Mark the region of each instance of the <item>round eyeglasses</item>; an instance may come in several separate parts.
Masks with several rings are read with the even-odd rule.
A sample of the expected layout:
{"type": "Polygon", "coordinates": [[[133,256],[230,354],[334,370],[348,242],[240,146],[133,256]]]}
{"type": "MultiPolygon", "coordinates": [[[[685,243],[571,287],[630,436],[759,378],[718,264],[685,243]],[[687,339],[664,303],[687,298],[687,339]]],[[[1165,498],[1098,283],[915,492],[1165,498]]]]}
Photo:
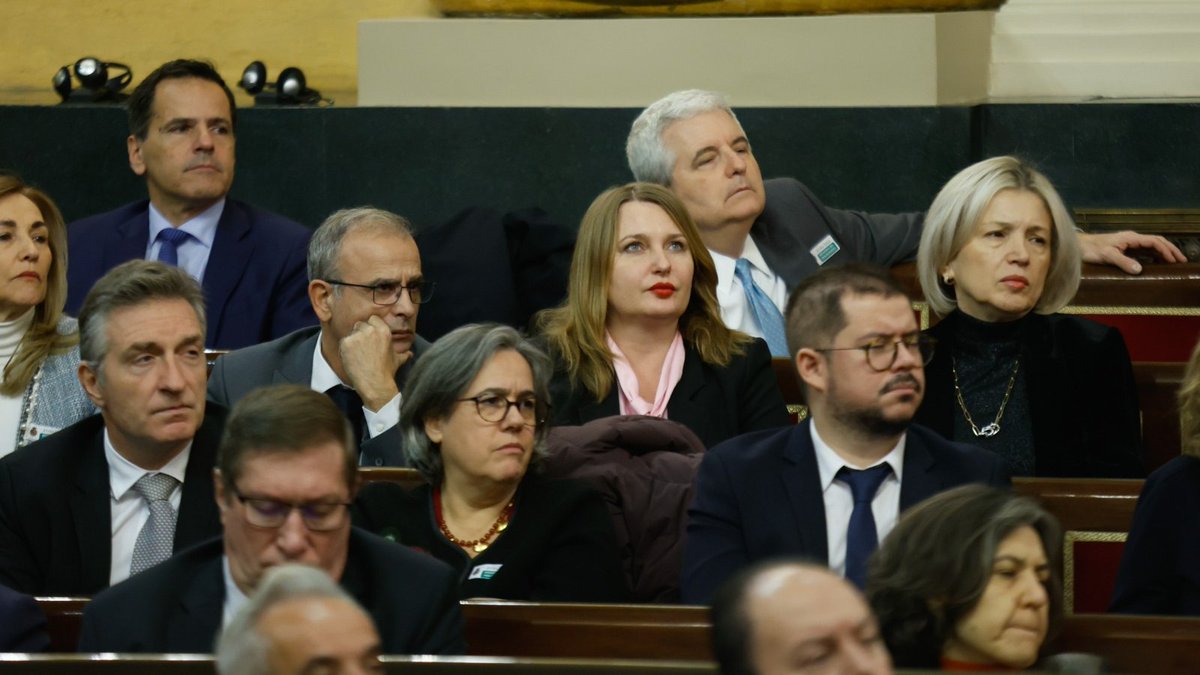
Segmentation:
{"type": "Polygon", "coordinates": [[[930,362],[933,356],[936,343],[936,338],[920,333],[914,333],[896,338],[882,338],[871,341],[864,345],[852,347],[828,348],[815,349],[814,351],[822,352],[860,350],[864,352],[868,365],[874,370],[880,372],[886,371],[892,368],[898,356],[900,346],[903,345],[910,355],[924,366],[930,362]]]}
{"type": "Polygon", "coordinates": [[[500,422],[507,417],[509,409],[515,407],[526,426],[534,426],[545,421],[548,406],[543,405],[534,397],[524,397],[517,400],[510,400],[503,396],[495,394],[483,394],[473,397],[457,399],[458,402],[474,402],[478,415],[485,421],[492,423],[500,422]]]}

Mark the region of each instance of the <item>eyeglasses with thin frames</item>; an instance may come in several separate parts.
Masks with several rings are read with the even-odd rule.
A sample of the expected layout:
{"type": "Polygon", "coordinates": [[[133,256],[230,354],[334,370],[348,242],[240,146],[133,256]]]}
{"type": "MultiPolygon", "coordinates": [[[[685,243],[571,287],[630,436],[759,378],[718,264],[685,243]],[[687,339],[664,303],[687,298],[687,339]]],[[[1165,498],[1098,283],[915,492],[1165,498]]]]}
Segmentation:
{"type": "Polygon", "coordinates": [[[350,502],[326,501],[319,501],[295,503],[264,498],[248,497],[235,489],[233,493],[237,499],[245,505],[245,519],[252,526],[264,529],[277,529],[285,523],[293,510],[298,510],[305,525],[311,531],[327,531],[336,529],[344,523],[350,502]]]}
{"type": "Polygon", "coordinates": [[[373,304],[381,306],[392,306],[399,300],[401,292],[407,291],[412,304],[422,304],[428,302],[432,297],[436,284],[432,281],[422,280],[406,285],[402,283],[393,281],[382,282],[374,285],[356,284],[334,279],[325,279],[326,283],[336,285],[371,290],[373,304]]]}
{"type": "Polygon", "coordinates": [[[913,357],[920,361],[923,366],[928,365],[933,356],[936,343],[936,338],[920,333],[914,333],[895,338],[886,339],[882,338],[873,340],[864,345],[852,347],[822,348],[813,350],[822,352],[860,350],[864,352],[868,365],[877,372],[887,371],[893,367],[898,356],[900,346],[903,345],[913,357]]]}
{"type": "Polygon", "coordinates": [[[548,406],[542,404],[534,397],[524,397],[517,400],[511,400],[497,394],[481,394],[473,397],[457,399],[458,402],[474,402],[478,415],[485,421],[491,423],[497,423],[505,419],[508,415],[509,408],[516,408],[525,425],[532,427],[544,422],[548,411],[548,406]]]}

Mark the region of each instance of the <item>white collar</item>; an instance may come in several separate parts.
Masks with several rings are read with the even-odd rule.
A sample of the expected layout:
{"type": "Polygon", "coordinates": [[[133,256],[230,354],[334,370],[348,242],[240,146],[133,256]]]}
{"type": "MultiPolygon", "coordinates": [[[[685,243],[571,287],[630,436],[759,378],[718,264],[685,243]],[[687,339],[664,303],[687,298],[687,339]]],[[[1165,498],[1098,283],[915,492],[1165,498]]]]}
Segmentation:
{"type": "Polygon", "coordinates": [[[709,253],[713,260],[718,275],[717,292],[730,292],[735,278],[735,271],[737,260],[743,258],[747,260],[753,268],[763,274],[770,276],[774,275],[757,246],[752,237],[747,236],[741,254],[738,258],[730,257],[709,249],[709,253]]]}
{"type": "MultiPolygon", "coordinates": [[[[831,447],[822,439],[813,420],[809,426],[819,472],[820,484],[822,492],[828,489],[836,477],[839,470],[844,467],[856,470],[871,468],[855,466],[848,463],[831,447]]],[[[901,435],[896,445],[883,458],[871,465],[872,467],[885,463],[890,464],[894,476],[897,481],[902,480],[903,464],[907,433],[901,435]]]]}
{"type": "Polygon", "coordinates": [[[109,432],[106,426],[103,437],[104,451],[109,470],[110,493],[114,500],[121,500],[140,478],[148,473],[162,473],[173,477],[183,485],[192,442],[190,440],[185,448],[158,470],[152,472],[134,464],[120,454],[112,444],[109,432]]]}
{"type": "Polygon", "coordinates": [[[323,330],[318,333],[312,363],[312,374],[310,380],[310,387],[315,391],[324,393],[339,385],[350,387],[341,380],[323,355],[322,348],[323,330]]]}

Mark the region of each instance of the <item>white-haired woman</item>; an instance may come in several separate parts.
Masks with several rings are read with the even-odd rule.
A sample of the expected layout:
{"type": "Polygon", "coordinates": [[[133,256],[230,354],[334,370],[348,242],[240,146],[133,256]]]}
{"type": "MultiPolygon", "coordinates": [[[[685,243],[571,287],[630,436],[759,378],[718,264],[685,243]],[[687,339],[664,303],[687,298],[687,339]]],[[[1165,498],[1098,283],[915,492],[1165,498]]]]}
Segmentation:
{"type": "Polygon", "coordinates": [[[1133,477],[1142,475],[1139,408],[1128,352],[1119,331],[1078,317],[1056,314],[1075,295],[1080,279],[1080,251],[1075,228],[1063,202],[1047,178],[1020,159],[1005,156],[981,161],[959,172],[940,191],[927,213],[916,265],[927,302],[943,319],[928,332],[938,340],[938,355],[926,368],[926,394],[916,420],[949,438],[978,445],[1002,455],[1014,476],[1133,477]]]}

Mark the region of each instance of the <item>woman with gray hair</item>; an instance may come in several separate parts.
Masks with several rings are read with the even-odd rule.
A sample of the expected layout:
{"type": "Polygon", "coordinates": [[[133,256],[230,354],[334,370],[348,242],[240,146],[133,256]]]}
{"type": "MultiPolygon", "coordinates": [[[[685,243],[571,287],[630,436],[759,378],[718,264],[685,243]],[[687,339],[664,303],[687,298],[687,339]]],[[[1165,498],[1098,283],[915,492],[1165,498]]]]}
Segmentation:
{"type": "Polygon", "coordinates": [[[933,496],[905,513],[870,561],[866,592],[897,668],[940,668],[947,671],[1020,670],[1033,666],[1048,635],[1052,635],[1061,620],[1062,604],[1060,571],[1061,529],[1056,519],[1030,499],[988,486],[968,485],[933,496]]]}
{"type": "Polygon", "coordinates": [[[928,331],[938,342],[938,354],[926,368],[926,394],[915,420],[956,441],[977,445],[1001,455],[1013,476],[1094,477],[1134,477],[1142,475],[1139,408],[1129,355],[1119,331],[1078,317],[1056,313],[1073,298],[1080,281],[1080,255],[1077,235],[1066,207],[1046,177],[1016,157],[994,157],[961,170],[939,191],[926,216],[917,261],[920,283],[930,307],[944,319],[928,331]]]}
{"type": "Polygon", "coordinates": [[[416,363],[406,385],[399,424],[409,462],[428,482],[410,494],[394,484],[372,484],[361,491],[354,514],[361,525],[395,541],[428,552],[460,571],[462,596],[519,600],[612,602],[624,600],[628,593],[611,521],[601,497],[583,485],[567,480],[544,480],[535,474],[548,430],[550,361],[540,350],[511,327],[490,324],[464,326],[439,339],[416,363]]]}

